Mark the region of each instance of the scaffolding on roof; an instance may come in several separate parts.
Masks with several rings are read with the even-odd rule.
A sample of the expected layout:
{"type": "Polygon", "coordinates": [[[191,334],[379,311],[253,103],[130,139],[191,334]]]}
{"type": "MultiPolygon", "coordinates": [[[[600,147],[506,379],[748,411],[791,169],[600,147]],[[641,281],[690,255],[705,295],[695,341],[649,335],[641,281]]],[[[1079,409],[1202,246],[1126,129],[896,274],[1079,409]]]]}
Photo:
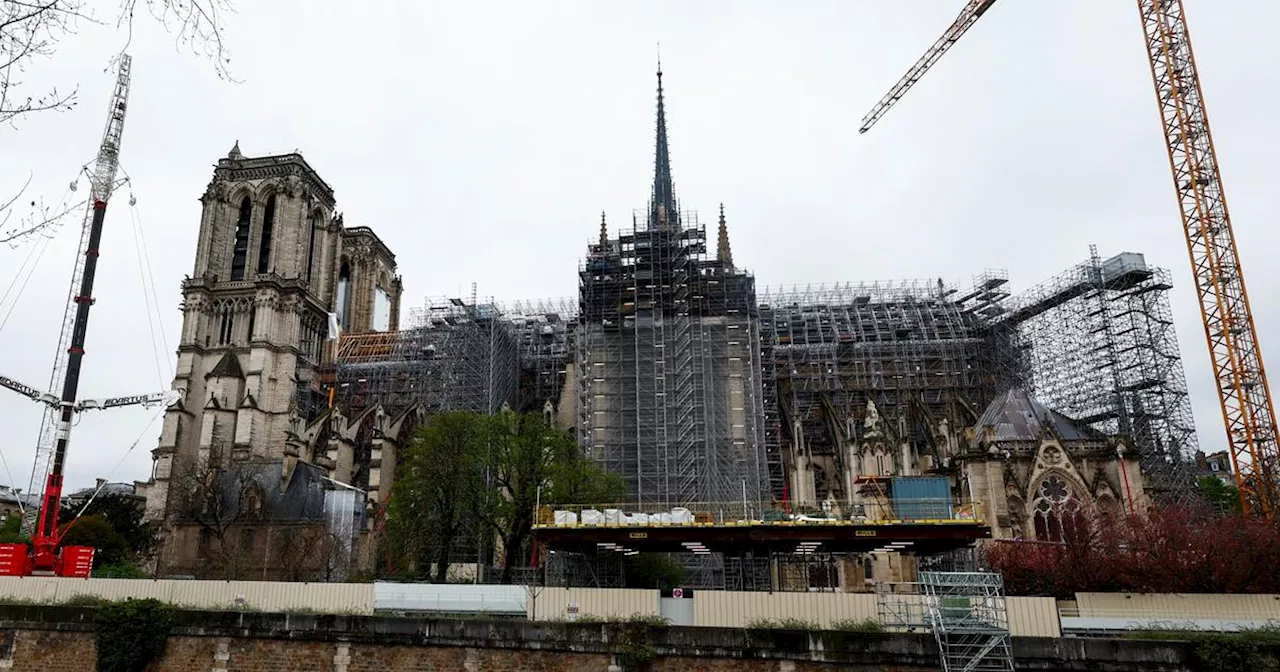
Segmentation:
{"type": "Polygon", "coordinates": [[[554,409],[559,407],[569,374],[578,309],[576,299],[556,298],[527,301],[516,301],[502,306],[503,319],[509,324],[519,350],[520,378],[520,408],[527,412],[540,412],[549,401],[554,409]]]}
{"type": "Polygon", "coordinates": [[[517,351],[515,338],[498,308],[491,303],[473,304],[457,298],[428,299],[422,307],[411,311],[413,326],[399,331],[344,335],[338,340],[328,378],[334,393],[334,402],[350,414],[380,403],[392,413],[417,404],[427,413],[450,411],[497,412],[504,404],[514,408],[517,403],[517,351]]]}
{"type": "MultiPolygon", "coordinates": [[[[963,292],[939,279],[811,285],[764,290],[759,299],[765,376],[765,432],[768,454],[789,454],[792,447],[802,444],[807,454],[830,457],[835,473],[828,476],[821,466],[815,467],[815,494],[820,501],[830,495],[842,500],[850,496],[838,474],[845,472],[843,445],[854,438],[870,400],[899,422],[897,430],[921,446],[932,446],[937,421],[946,418],[955,426],[967,426],[1006,381],[992,372],[999,369],[1017,371],[1018,362],[993,363],[992,357],[1016,355],[1016,348],[995,346],[991,341],[1008,337],[987,331],[982,315],[997,314],[1005,297],[1005,276],[993,272],[976,277],[973,289],[963,292]]],[[[784,472],[771,473],[774,496],[783,496],[784,472]]]]}
{"type": "Polygon", "coordinates": [[[903,279],[886,281],[813,283],[761,287],[757,293],[760,305],[812,307],[833,304],[855,304],[873,301],[879,302],[914,299],[941,298],[954,294],[956,290],[939,279],[903,279]]]}
{"type": "Polygon", "coordinates": [[[1158,500],[1177,502],[1195,494],[1193,455],[1198,447],[1189,395],[1173,322],[1168,291],[1172,286],[1168,270],[1149,266],[1142,254],[1124,253],[1102,260],[1091,246],[1091,258],[1014,297],[1001,321],[1013,325],[1030,345],[1030,389],[1043,404],[1108,435],[1122,435],[1131,437],[1150,490],[1158,500]]]}

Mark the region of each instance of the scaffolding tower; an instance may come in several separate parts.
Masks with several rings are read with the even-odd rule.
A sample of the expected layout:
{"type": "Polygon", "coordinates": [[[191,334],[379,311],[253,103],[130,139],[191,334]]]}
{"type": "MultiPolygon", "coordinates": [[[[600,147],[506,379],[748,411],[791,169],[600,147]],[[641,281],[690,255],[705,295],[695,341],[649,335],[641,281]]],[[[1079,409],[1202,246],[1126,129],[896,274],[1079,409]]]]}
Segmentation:
{"type": "Polygon", "coordinates": [[[619,238],[592,245],[580,269],[579,317],[574,340],[577,381],[578,438],[586,453],[626,481],[636,503],[668,505],[761,499],[768,488],[762,437],[761,362],[759,323],[753,276],[706,256],[706,232],[693,213],[684,213],[673,225],[622,231],[619,238]]]}
{"type": "Polygon", "coordinates": [[[1197,440],[1187,386],[1170,307],[1170,273],[1165,269],[1148,266],[1142,254],[1123,253],[1102,261],[1092,246],[1090,258],[1014,298],[1007,313],[992,321],[1012,325],[1030,346],[1030,392],[1044,404],[1109,436],[1128,436],[1136,449],[1149,490],[1158,501],[1178,503],[1194,495],[1194,457],[1197,440]]]}
{"type": "Polygon", "coordinates": [[[931,631],[937,643],[943,672],[1013,672],[1014,666],[1002,577],[999,573],[921,571],[917,583],[880,582],[875,585],[877,614],[881,624],[889,630],[910,632],[931,631]]]}

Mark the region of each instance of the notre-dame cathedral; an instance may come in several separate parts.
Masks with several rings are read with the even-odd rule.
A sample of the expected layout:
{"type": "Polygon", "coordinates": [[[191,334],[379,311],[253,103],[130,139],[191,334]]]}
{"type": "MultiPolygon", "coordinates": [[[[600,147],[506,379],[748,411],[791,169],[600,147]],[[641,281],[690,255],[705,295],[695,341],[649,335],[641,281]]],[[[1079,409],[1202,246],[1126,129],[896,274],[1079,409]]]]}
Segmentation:
{"type": "Polygon", "coordinates": [[[193,273],[182,282],[183,320],[174,387],[182,396],[167,410],[150,481],[139,485],[146,498],[147,519],[160,523],[162,541],[156,568],[159,575],[295,578],[325,567],[288,568],[260,559],[274,557],[318,557],[318,548],[337,544],[353,554],[356,534],[333,540],[334,518],[348,517],[352,527],[362,527],[365,506],[382,498],[376,465],[353,458],[336,435],[318,439],[314,419],[302,417],[297,406],[338,334],[396,330],[402,289],[394,255],[369,227],[345,227],[342,214],[336,213],[334,191],[298,153],[247,158],[237,144],[219,161],[205,193],[193,273]]]}

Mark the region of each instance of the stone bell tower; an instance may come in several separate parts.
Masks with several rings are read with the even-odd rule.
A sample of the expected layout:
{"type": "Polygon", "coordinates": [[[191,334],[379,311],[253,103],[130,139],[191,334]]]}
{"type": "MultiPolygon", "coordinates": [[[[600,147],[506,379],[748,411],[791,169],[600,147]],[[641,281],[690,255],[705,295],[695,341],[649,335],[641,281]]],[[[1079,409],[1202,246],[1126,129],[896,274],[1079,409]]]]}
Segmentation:
{"type": "Polygon", "coordinates": [[[170,480],[199,466],[222,465],[252,457],[282,458],[297,385],[323,358],[337,286],[343,231],[341,215],[335,215],[333,191],[298,153],[249,159],[237,145],[215,167],[213,178],[201,199],[203,207],[193,273],[183,281],[183,320],[174,388],[184,391],[181,399],[167,410],[148,493],[148,518],[165,517],[170,480]]]}

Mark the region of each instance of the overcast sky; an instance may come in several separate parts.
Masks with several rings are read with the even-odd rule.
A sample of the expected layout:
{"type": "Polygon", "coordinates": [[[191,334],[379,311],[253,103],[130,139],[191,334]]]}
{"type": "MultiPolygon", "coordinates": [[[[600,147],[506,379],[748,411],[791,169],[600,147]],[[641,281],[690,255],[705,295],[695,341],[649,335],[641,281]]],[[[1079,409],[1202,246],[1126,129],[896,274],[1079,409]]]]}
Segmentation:
{"type": "MultiPolygon", "coordinates": [[[[761,285],[939,277],[962,284],[987,268],[1005,268],[1019,291],[1085,259],[1093,242],[1104,256],[1132,250],[1175,272],[1174,309],[1203,449],[1221,449],[1224,438],[1134,2],[1000,2],[872,133],[858,135],[859,119],[953,19],[962,2],[704,0],[366,3],[275,0],[241,4],[225,28],[237,84],[218,80],[210,63],[175,49],[171,36],[141,21],[133,38],[134,80],[120,163],[133,182],[113,200],[107,219],[80,396],[119,396],[169,388],[179,325],[179,283],[191,270],[202,194],[216,162],[237,141],[248,156],[300,151],[334,189],[348,225],[371,225],[397,255],[405,285],[405,314],[427,296],[466,295],[471,285],[501,301],[575,295],[577,263],[605,210],[613,228],[630,224],[631,210],[644,207],[651,182],[655,44],[661,41],[673,166],[679,199],[709,223],[724,202],[737,264],[754,270],[761,285]],[[149,246],[166,345],[153,348],[132,226],[134,210],[149,246]]],[[[1186,0],[1195,46],[1264,350],[1280,359],[1280,279],[1271,273],[1275,228],[1277,72],[1260,46],[1274,38],[1280,4],[1263,0],[1186,0]]],[[[99,144],[112,75],[103,70],[125,39],[114,27],[85,26],[27,76],[30,86],[79,84],[79,107],[0,129],[0,195],[9,194],[33,173],[32,193],[56,201],[99,144]]],[[[0,333],[0,373],[43,388],[53,359],[79,227],[75,217],[53,239],[0,333]]],[[[148,478],[160,425],[154,410],[132,408],[85,415],[75,429],[67,464],[68,486],[148,478]]],[[[10,394],[0,401],[6,481],[27,485],[41,416],[37,405],[10,394]]],[[[0,281],[7,286],[31,251],[32,243],[0,251],[0,281]]],[[[99,0],[99,14],[110,15],[114,1],[99,0]]]]}

